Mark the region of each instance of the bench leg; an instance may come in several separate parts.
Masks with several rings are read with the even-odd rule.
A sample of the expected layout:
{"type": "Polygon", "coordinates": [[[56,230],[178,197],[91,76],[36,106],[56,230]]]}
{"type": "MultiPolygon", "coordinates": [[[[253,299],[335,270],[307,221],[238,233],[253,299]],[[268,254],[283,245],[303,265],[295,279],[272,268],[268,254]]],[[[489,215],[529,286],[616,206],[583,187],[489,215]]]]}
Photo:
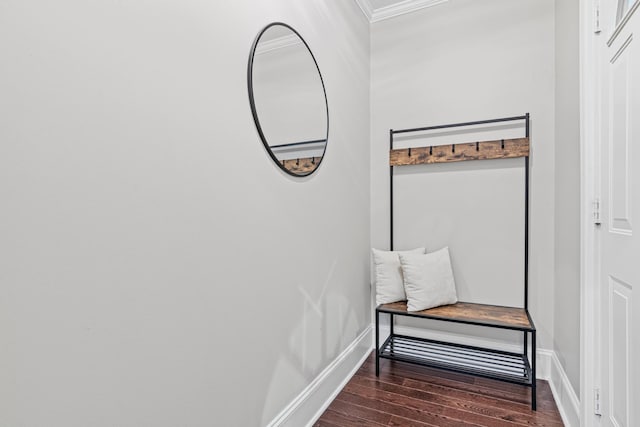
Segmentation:
{"type": "Polygon", "coordinates": [[[375,359],[376,357],[375,363],[376,377],[380,376],[379,375],[379,312],[380,311],[376,310],[376,319],[375,330],[376,328],[375,335],[376,335],[375,342],[375,359]]]}
{"type": "Polygon", "coordinates": [[[537,398],[536,387],[536,359],[537,359],[536,355],[537,351],[536,342],[536,331],[532,331],[532,346],[531,350],[532,356],[532,376],[531,399],[531,409],[536,412],[537,407],[536,396],[537,398]]]}
{"type": "MultiPolygon", "coordinates": [[[[390,336],[393,337],[394,333],[394,315],[391,313],[389,313],[390,331],[390,336]]],[[[394,345],[393,338],[392,341],[390,343],[390,351],[392,355],[394,352],[394,345]]]]}

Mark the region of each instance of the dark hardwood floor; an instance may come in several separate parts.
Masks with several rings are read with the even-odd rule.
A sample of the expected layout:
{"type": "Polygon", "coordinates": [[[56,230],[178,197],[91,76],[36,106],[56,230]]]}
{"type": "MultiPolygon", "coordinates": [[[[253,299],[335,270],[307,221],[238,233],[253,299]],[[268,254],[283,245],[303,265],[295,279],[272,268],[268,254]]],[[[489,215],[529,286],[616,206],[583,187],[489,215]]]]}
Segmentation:
{"type": "Polygon", "coordinates": [[[483,378],[433,369],[381,359],[380,378],[375,377],[375,360],[372,354],[313,426],[319,427],[384,426],[434,426],[438,427],[459,426],[563,426],[562,422],[547,381],[538,381],[538,411],[530,411],[530,388],[483,378]]]}

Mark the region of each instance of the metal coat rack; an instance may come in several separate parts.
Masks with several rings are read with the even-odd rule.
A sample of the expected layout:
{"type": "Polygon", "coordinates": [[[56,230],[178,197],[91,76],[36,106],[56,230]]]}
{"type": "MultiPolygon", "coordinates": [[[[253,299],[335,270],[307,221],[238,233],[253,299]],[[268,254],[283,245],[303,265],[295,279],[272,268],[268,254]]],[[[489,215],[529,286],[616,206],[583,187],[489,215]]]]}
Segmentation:
{"type": "Polygon", "coordinates": [[[524,308],[496,306],[461,302],[451,305],[415,312],[408,312],[405,303],[382,304],[376,308],[376,375],[379,375],[379,358],[395,360],[472,374],[531,387],[531,408],[536,410],[536,329],[528,310],[529,232],[529,192],[530,114],[503,118],[389,131],[390,227],[390,249],[394,250],[394,225],[393,208],[394,168],[406,165],[428,164],[491,159],[524,158],[525,175],[524,250],[524,308]],[[523,353],[514,353],[424,339],[394,334],[394,316],[406,316],[510,330],[522,332],[524,337],[523,353]],[[456,128],[524,120],[526,135],[522,138],[504,139],[434,146],[394,149],[394,135],[450,128],[456,128]],[[379,346],[379,318],[381,312],[390,315],[390,336],[379,346]],[[531,338],[531,358],[529,358],[529,334],[531,338]]]}

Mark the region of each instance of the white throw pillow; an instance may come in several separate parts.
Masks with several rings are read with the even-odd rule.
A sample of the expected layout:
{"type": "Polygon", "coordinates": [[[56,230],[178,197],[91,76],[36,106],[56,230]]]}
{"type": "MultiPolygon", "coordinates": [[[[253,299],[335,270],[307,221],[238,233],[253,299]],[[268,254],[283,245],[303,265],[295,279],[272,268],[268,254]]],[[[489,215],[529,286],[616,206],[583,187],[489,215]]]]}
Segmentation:
{"type": "Polygon", "coordinates": [[[443,305],[453,304],[458,301],[450,259],[448,246],[435,252],[424,254],[399,254],[403,272],[405,290],[407,298],[407,311],[419,311],[443,305]]]}
{"type": "Polygon", "coordinates": [[[401,264],[400,263],[399,254],[425,254],[425,248],[417,248],[417,249],[406,251],[388,251],[372,249],[373,257],[375,266],[376,300],[376,305],[391,303],[406,300],[401,264]]]}

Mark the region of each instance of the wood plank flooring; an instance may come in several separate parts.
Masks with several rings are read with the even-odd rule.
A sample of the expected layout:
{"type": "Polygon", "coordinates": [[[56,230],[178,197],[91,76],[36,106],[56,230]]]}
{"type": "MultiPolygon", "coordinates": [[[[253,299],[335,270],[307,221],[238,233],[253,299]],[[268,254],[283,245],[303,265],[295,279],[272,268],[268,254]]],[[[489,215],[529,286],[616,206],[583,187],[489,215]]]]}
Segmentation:
{"type": "Polygon", "coordinates": [[[320,427],[341,427],[420,426],[446,427],[483,426],[489,427],[538,426],[563,426],[558,410],[546,381],[538,380],[538,411],[530,411],[530,388],[487,379],[381,359],[380,378],[375,377],[375,358],[372,354],[313,426],[320,427]]]}

